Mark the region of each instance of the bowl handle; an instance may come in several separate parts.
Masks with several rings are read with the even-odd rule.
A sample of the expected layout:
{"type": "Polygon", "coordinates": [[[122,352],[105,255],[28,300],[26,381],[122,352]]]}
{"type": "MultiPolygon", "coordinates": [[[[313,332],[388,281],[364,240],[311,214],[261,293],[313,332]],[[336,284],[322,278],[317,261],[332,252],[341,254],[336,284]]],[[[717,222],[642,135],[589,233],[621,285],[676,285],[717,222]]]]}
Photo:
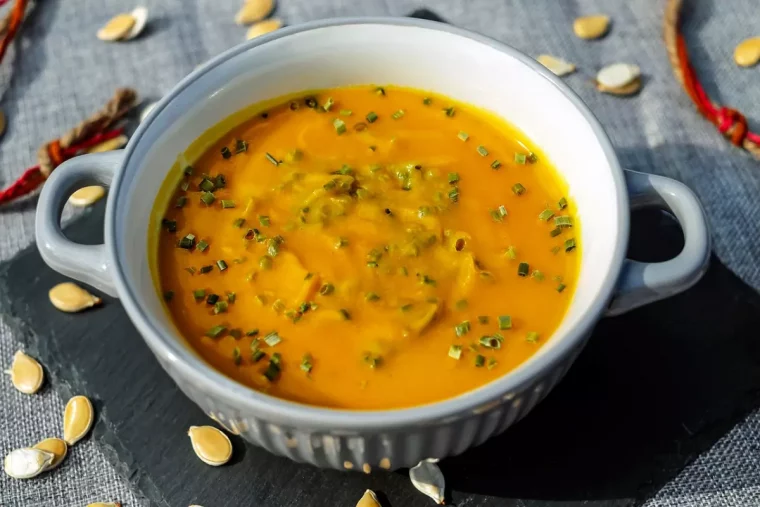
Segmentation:
{"type": "Polygon", "coordinates": [[[44,184],[38,203],[36,213],[35,235],[38,248],[43,259],[51,268],[67,276],[90,285],[112,296],[116,296],[105,245],[85,245],[72,242],[63,233],[60,223],[63,208],[72,192],[84,186],[99,184],[109,186],[113,178],[114,173],[123,163],[123,149],[109,152],[82,155],[66,161],[56,168],[44,184]]]}
{"type": "Polygon", "coordinates": [[[684,249],[674,258],[668,261],[653,263],[646,263],[625,259],[615,293],[607,311],[607,315],[617,315],[646,304],[674,295],[687,289],[696,283],[707,270],[711,251],[710,238],[704,211],[695,194],[683,183],[665,177],[626,170],[624,172],[632,209],[647,207],[655,207],[667,209],[674,214],[683,231],[684,239],[684,249]]]}

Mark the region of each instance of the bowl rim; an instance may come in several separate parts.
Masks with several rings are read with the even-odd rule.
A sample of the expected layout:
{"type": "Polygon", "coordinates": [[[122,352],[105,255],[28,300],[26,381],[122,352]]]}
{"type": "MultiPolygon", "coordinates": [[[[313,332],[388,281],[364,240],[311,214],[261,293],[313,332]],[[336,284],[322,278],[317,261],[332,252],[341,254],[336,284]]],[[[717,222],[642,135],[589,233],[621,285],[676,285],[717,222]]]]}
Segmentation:
{"type": "Polygon", "coordinates": [[[185,379],[213,400],[220,400],[244,417],[253,416],[267,422],[289,425],[298,428],[348,433],[386,431],[404,427],[428,425],[455,420],[503,403],[512,398],[509,394],[518,392],[552,371],[571,355],[589,333],[600,317],[615,288],[626,252],[629,229],[629,206],[624,175],[610,140],[597,119],[574,91],[532,58],[510,46],[486,36],[443,23],[421,19],[388,17],[350,17],[319,20],[284,28],[238,45],[214,57],[188,75],[157,103],[147,118],[138,127],[126,149],[122,166],[115,174],[111,187],[112,198],[108,200],[105,221],[105,243],[112,266],[115,287],[128,314],[145,341],[166,369],[173,369],[172,375],[185,379]],[[173,337],[163,333],[149,312],[144,309],[125,273],[119,252],[116,230],[116,211],[129,159],[150,125],[165,107],[187,88],[227,60],[268,42],[300,33],[323,28],[359,24],[397,26],[442,31],[480,43],[515,58],[548,81],[579,111],[592,130],[603,151],[614,181],[618,211],[618,236],[615,240],[612,263],[598,294],[586,310],[578,325],[568,331],[562,340],[541,356],[523,363],[514,370],[473,390],[439,401],[406,408],[375,410],[337,409],[303,404],[272,396],[243,385],[217,371],[173,337]]]}

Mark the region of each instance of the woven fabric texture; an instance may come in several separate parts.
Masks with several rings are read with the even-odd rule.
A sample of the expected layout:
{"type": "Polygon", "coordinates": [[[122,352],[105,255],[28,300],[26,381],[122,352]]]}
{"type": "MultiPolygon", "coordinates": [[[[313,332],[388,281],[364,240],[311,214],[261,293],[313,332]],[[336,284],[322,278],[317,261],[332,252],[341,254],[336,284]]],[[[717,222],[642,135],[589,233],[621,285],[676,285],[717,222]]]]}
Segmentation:
{"type": "MultiPolygon", "coordinates": [[[[403,16],[420,7],[429,8],[456,25],[489,35],[532,55],[548,52],[578,64],[580,71],[565,79],[604,124],[626,168],[672,176],[690,185],[703,201],[712,227],[715,251],[723,263],[754,288],[760,288],[760,264],[755,261],[760,248],[760,207],[755,204],[760,186],[760,163],[730,145],[697,114],[672,77],[661,35],[663,1],[547,0],[280,0],[276,12],[289,25],[335,16],[384,15],[403,16]],[[644,75],[644,87],[639,96],[627,100],[597,93],[589,81],[601,65],[620,61],[640,64],[644,75]],[[601,41],[587,42],[575,38],[570,27],[575,16],[602,12],[613,18],[612,32],[601,41]]],[[[0,185],[5,186],[35,162],[35,153],[40,143],[56,137],[101,106],[118,86],[134,86],[146,100],[158,98],[200,63],[242,41],[246,30],[232,21],[241,0],[141,0],[150,10],[150,23],[141,37],[127,43],[109,44],[96,40],[95,33],[111,16],[130,7],[118,0],[46,0],[37,2],[0,69],[1,106],[8,119],[8,128],[0,142],[0,185]]],[[[757,86],[760,68],[738,69],[730,59],[735,45],[744,38],[757,35],[759,16],[756,0],[687,0],[686,34],[700,78],[714,99],[745,112],[758,130],[760,90],[757,86]]],[[[760,414],[754,412],[647,502],[648,507],[760,506],[760,414]]],[[[75,507],[95,501],[120,501],[127,506],[147,505],[135,496],[90,440],[77,445],[62,468],[32,481],[14,481],[0,473],[0,505],[75,507]]],[[[49,387],[34,397],[15,392],[7,379],[0,381],[0,449],[2,453],[61,432],[62,399],[49,387]]],[[[34,199],[0,209],[0,260],[5,260],[33,241],[34,199]]],[[[8,328],[0,325],[0,363],[8,365],[18,344],[8,328]]]]}

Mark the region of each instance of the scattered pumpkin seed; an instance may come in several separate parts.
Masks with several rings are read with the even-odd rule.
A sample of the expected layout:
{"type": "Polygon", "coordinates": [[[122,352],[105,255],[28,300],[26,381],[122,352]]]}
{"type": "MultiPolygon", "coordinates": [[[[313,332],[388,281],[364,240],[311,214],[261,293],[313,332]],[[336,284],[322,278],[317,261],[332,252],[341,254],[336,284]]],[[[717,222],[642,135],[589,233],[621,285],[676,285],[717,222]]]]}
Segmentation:
{"type": "Polygon", "coordinates": [[[264,21],[259,22],[251,26],[248,30],[246,34],[246,40],[250,40],[254,38],[274,31],[281,28],[283,25],[282,21],[276,18],[272,18],[264,21]]]}
{"type": "Polygon", "coordinates": [[[128,137],[124,135],[118,136],[95,145],[87,150],[87,153],[95,153],[106,152],[116,150],[121,148],[125,146],[128,142],[128,137]]]}
{"type": "Polygon", "coordinates": [[[107,41],[117,41],[123,39],[129,34],[136,22],[136,19],[131,14],[123,13],[114,17],[105,24],[97,33],[98,40],[107,41]]]}
{"type": "Polygon", "coordinates": [[[235,16],[235,22],[240,25],[248,25],[265,19],[272,11],[274,7],[274,0],[246,0],[242,7],[235,16]]]}
{"type": "Polygon", "coordinates": [[[537,56],[537,61],[543,65],[554,74],[560,77],[573,73],[576,69],[576,66],[559,58],[545,54],[537,56]]]}
{"type": "Polygon", "coordinates": [[[642,86],[642,82],[640,78],[638,78],[628,84],[622,87],[616,88],[609,88],[597,83],[597,89],[601,92],[619,96],[629,96],[634,95],[639,92],[642,86]]]}
{"type": "Polygon", "coordinates": [[[603,15],[590,15],[576,18],[573,25],[573,29],[576,36],[582,39],[591,40],[601,38],[608,32],[610,21],[609,16],[603,15]]]}
{"type": "Polygon", "coordinates": [[[369,489],[365,491],[365,492],[356,505],[356,507],[382,507],[375,493],[369,489]]]}
{"type": "Polygon", "coordinates": [[[624,63],[616,63],[603,67],[597,74],[596,81],[599,86],[610,89],[618,89],[628,85],[640,77],[640,68],[636,65],[624,63]]]}
{"type": "Polygon", "coordinates": [[[99,200],[105,195],[105,190],[103,186],[95,185],[81,188],[70,195],[68,202],[72,205],[78,207],[87,207],[93,204],[99,200]]]}
{"type": "Polygon", "coordinates": [[[4,459],[4,472],[11,477],[18,479],[26,479],[34,477],[45,471],[54,459],[54,454],[43,450],[31,448],[22,448],[11,451],[4,459]]]}
{"type": "Polygon", "coordinates": [[[195,454],[205,463],[212,466],[218,466],[223,465],[228,462],[232,455],[232,445],[228,437],[220,430],[211,426],[191,426],[188,432],[195,454]]]}
{"type": "Polygon", "coordinates": [[[64,440],[57,438],[47,438],[36,444],[31,448],[45,451],[55,456],[45,469],[45,471],[53,469],[62,463],[66,456],[68,451],[68,446],[64,440]]]}
{"type": "Polygon", "coordinates": [[[70,313],[75,313],[100,304],[103,301],[72,282],[64,282],[53,287],[49,292],[49,298],[52,304],[59,310],[70,313]]]}
{"type": "Polygon", "coordinates": [[[39,390],[44,380],[44,372],[39,362],[19,350],[14,354],[14,358],[10,370],[5,371],[11,376],[11,381],[15,388],[19,391],[26,394],[34,394],[39,390]]]}
{"type": "Polygon", "coordinates": [[[63,440],[70,446],[72,446],[83,438],[91,428],[94,420],[94,410],[92,404],[88,398],[81,395],[72,397],[67,403],[64,411],[63,434],[63,440]]]}
{"type": "Polygon", "coordinates": [[[437,464],[437,459],[428,459],[422,461],[417,465],[409,470],[409,475],[412,483],[416,489],[434,500],[437,504],[442,505],[444,501],[445,480],[443,475],[437,464]]]}
{"type": "Polygon", "coordinates": [[[734,54],[734,59],[736,64],[743,67],[750,67],[756,65],[760,60],[760,37],[752,37],[754,38],[749,38],[743,41],[736,46],[734,54]]]}

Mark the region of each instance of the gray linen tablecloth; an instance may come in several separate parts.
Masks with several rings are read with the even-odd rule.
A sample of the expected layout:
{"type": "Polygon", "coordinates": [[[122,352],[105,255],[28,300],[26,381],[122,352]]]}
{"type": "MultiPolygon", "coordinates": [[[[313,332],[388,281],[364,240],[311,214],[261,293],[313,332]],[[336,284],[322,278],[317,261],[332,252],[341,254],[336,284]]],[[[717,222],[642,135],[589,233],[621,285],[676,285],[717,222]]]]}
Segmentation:
{"type": "MultiPolygon", "coordinates": [[[[686,182],[700,195],[710,217],[715,250],[721,261],[755,289],[760,288],[760,265],[756,261],[760,246],[760,163],[730,146],[696,113],[672,77],[661,39],[661,17],[665,0],[419,0],[280,0],[277,13],[288,25],[326,17],[368,15],[405,15],[420,7],[428,7],[456,25],[481,32],[531,54],[551,53],[578,64],[583,71],[566,79],[602,121],[626,167],[671,176],[686,182]],[[598,94],[588,82],[596,68],[617,61],[639,63],[645,75],[645,87],[640,95],[629,100],[598,94]],[[580,41],[572,35],[571,23],[574,16],[600,12],[610,14],[615,22],[609,36],[597,42],[580,41]]],[[[141,38],[122,45],[98,42],[95,32],[112,15],[132,7],[119,0],[40,0],[0,69],[1,106],[8,118],[8,130],[0,141],[0,185],[5,186],[33,162],[39,144],[58,135],[101,106],[117,86],[134,86],[145,97],[158,98],[200,63],[242,41],[246,32],[232,21],[241,0],[144,0],[151,13],[150,25],[141,38]]],[[[756,127],[760,108],[760,68],[740,70],[731,61],[732,50],[738,41],[758,34],[760,23],[758,0],[686,0],[691,10],[686,31],[698,69],[711,95],[752,115],[756,127]]],[[[760,414],[754,412],[650,500],[648,506],[760,506],[760,414]]],[[[31,481],[13,481],[0,473],[0,506],[83,506],[92,501],[118,500],[129,506],[147,504],[133,495],[91,440],[77,445],[62,469],[31,481]]],[[[62,400],[49,388],[37,396],[20,395],[5,378],[0,384],[0,454],[61,432],[62,400]]],[[[33,241],[34,201],[0,209],[0,260],[6,260],[33,241]]],[[[0,364],[8,365],[18,345],[9,329],[0,323],[0,364]]]]}

